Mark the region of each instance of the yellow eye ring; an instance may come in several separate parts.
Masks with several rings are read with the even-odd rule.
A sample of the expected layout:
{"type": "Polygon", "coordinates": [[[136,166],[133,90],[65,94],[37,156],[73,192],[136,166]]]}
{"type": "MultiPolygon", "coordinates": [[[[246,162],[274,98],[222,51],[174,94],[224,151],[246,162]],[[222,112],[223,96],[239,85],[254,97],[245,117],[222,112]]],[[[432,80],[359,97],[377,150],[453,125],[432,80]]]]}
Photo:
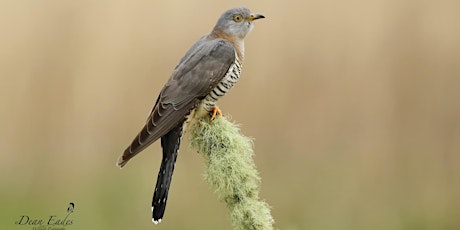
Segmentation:
{"type": "Polygon", "coordinates": [[[243,18],[241,14],[237,14],[233,16],[233,20],[236,22],[238,22],[242,21],[243,18]]]}

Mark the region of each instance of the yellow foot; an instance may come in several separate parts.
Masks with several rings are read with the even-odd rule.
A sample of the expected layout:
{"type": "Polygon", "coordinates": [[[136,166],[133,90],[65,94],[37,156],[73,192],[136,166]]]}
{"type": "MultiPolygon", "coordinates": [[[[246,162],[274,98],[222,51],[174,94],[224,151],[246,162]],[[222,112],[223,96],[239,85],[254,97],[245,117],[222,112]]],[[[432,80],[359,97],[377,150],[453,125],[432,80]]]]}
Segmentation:
{"type": "Polygon", "coordinates": [[[215,119],[216,115],[222,116],[222,113],[220,109],[219,109],[216,105],[213,109],[211,118],[210,119],[211,122],[215,119]]]}

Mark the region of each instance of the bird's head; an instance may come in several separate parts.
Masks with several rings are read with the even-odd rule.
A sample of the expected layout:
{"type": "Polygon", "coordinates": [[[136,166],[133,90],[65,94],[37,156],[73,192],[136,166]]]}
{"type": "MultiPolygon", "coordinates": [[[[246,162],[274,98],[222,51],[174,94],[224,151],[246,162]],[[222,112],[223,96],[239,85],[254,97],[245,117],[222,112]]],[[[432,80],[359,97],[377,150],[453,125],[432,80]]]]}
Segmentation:
{"type": "Polygon", "coordinates": [[[265,18],[263,15],[259,14],[251,13],[249,9],[244,7],[230,9],[226,11],[221,15],[216,24],[213,30],[213,32],[234,38],[243,39],[252,29],[254,25],[254,20],[265,18]]]}

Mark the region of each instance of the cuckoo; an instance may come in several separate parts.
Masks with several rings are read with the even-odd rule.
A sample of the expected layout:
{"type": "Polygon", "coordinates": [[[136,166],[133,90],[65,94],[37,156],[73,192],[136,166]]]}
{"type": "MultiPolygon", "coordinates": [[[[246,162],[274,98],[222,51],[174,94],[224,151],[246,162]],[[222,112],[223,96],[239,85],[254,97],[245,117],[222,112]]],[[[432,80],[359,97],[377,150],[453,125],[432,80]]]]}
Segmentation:
{"type": "Polygon", "coordinates": [[[226,94],[235,84],[240,76],[244,55],[244,38],[253,29],[254,21],[265,17],[260,14],[255,14],[245,7],[241,7],[228,10],[223,13],[210,33],[201,37],[188,51],[175,68],[171,76],[162,89],[150,114],[143,128],[118,160],[117,165],[121,167],[125,166],[130,159],[160,138],[163,152],[162,160],[152,201],[152,221],[156,224],[162,221],[165,210],[168,193],[183,131],[190,122],[204,116],[211,116],[211,121],[221,113],[216,104],[217,100],[226,94]]]}

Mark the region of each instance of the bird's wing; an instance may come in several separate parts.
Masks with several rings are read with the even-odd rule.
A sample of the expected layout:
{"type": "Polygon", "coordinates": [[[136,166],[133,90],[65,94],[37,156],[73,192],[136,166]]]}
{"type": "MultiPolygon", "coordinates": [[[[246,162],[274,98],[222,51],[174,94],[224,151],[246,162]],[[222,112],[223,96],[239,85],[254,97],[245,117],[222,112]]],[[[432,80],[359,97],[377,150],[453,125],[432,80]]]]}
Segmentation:
{"type": "Polygon", "coordinates": [[[235,51],[231,43],[221,39],[216,39],[207,41],[199,41],[202,43],[192,48],[176,67],[172,75],[161,91],[154,107],[144,127],[119,159],[117,164],[122,167],[126,164],[128,160],[144,149],[159,138],[168,132],[178,124],[183,122],[185,118],[196,105],[209,94],[209,93],[223,78],[235,60],[235,51]]]}

